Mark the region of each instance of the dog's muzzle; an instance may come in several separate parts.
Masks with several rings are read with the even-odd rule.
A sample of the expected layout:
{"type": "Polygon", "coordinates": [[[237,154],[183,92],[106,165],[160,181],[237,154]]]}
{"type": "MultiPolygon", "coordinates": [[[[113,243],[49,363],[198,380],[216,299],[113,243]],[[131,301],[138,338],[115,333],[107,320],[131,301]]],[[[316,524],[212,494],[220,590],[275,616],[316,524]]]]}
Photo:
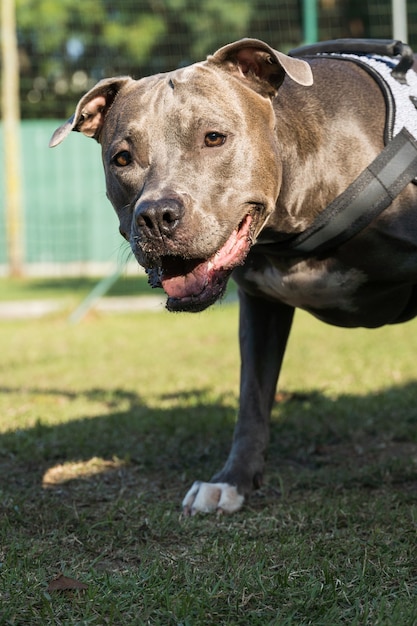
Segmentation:
{"type": "MultiPolygon", "coordinates": [[[[157,248],[167,240],[172,239],[184,213],[184,207],[179,201],[173,198],[165,198],[155,201],[144,201],[139,203],[136,208],[134,213],[133,236],[137,235],[143,240],[148,242],[157,248]]],[[[162,247],[159,254],[163,254],[164,251],[162,247]]]]}
{"type": "Polygon", "coordinates": [[[168,296],[166,307],[169,311],[189,311],[197,312],[203,310],[212,304],[224,294],[229,276],[235,267],[243,263],[250,248],[251,240],[250,234],[252,222],[252,216],[248,214],[237,228],[233,230],[226,242],[209,258],[186,258],[176,255],[165,255],[160,258],[159,263],[147,268],[149,282],[152,287],[162,287],[168,296]]]}

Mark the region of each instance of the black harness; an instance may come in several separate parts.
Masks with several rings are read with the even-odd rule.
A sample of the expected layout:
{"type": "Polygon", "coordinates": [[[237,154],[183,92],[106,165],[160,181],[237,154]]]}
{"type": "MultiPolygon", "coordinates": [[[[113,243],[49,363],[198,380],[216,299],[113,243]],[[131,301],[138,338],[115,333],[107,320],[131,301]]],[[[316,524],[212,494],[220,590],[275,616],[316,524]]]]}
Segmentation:
{"type": "MultiPolygon", "coordinates": [[[[257,242],[252,250],[278,256],[309,256],[323,255],[349,240],[368,225],[390,205],[395,197],[411,182],[416,182],[417,170],[417,142],[407,129],[403,128],[394,138],[389,135],[392,125],[389,118],[385,130],[386,147],[374,160],[350,185],[347,189],[329,204],[306,230],[295,235],[283,236],[277,233],[276,238],[268,236],[268,243],[257,242]]],[[[393,70],[392,75],[401,82],[406,82],[405,74],[413,64],[413,54],[410,47],[397,41],[373,40],[346,40],[342,39],[303,47],[291,51],[289,55],[305,57],[333,53],[380,54],[388,56],[400,56],[400,60],[393,70]]],[[[387,105],[388,117],[392,116],[393,105],[389,101],[389,89],[383,88],[387,105]]],[[[381,86],[381,80],[376,72],[364,64],[365,69],[375,74],[375,78],[381,86]]]]}

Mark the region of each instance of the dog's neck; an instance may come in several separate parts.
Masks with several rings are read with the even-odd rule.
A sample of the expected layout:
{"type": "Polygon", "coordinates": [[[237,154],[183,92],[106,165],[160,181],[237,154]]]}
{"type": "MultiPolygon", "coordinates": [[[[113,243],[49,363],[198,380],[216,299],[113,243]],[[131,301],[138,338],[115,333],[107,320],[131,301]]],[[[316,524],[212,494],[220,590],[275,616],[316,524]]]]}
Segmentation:
{"type": "Polygon", "coordinates": [[[282,180],[275,213],[269,220],[282,231],[292,233],[304,230],[323,209],[351,183],[383,147],[383,135],[385,106],[382,94],[376,84],[367,75],[360,76],[361,81],[366,81],[367,88],[375,91],[375,109],[372,120],[362,107],[351,86],[347,87],[337,63],[334,69],[334,85],[330,84],[322,78],[324,67],[318,63],[314,70],[315,84],[307,89],[288,81],[284,82],[274,102],[277,120],[277,141],[282,161],[282,180]],[[374,136],[380,136],[380,144],[375,143],[374,136]],[[327,97],[323,99],[323,91],[327,92],[327,97]]]}

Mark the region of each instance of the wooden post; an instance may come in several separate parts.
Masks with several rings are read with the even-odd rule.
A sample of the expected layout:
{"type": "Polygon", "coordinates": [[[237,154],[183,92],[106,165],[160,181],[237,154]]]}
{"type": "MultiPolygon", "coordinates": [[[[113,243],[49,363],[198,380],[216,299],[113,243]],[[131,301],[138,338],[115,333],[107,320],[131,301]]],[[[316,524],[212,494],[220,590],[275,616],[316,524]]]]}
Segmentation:
{"type": "Polygon", "coordinates": [[[16,31],[15,0],[1,0],[1,26],[3,79],[2,84],[2,99],[4,143],[5,198],[7,250],[7,257],[10,276],[17,277],[23,275],[23,240],[22,199],[21,157],[20,140],[19,72],[18,49],[16,31]]]}

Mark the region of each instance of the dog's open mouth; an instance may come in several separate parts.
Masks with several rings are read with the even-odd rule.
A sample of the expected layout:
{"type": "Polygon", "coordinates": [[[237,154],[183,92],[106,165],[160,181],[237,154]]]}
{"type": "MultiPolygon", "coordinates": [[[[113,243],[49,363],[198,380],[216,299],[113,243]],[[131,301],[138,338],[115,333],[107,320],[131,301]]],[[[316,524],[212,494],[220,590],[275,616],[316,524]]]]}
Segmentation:
{"type": "Polygon", "coordinates": [[[168,296],[166,307],[170,311],[188,311],[195,312],[202,311],[221,297],[225,291],[228,279],[232,270],[243,263],[250,249],[250,232],[252,221],[252,216],[248,214],[230,236],[224,245],[209,259],[184,259],[180,257],[172,256],[162,257],[160,267],[148,271],[150,284],[154,287],[162,287],[168,296]]]}

